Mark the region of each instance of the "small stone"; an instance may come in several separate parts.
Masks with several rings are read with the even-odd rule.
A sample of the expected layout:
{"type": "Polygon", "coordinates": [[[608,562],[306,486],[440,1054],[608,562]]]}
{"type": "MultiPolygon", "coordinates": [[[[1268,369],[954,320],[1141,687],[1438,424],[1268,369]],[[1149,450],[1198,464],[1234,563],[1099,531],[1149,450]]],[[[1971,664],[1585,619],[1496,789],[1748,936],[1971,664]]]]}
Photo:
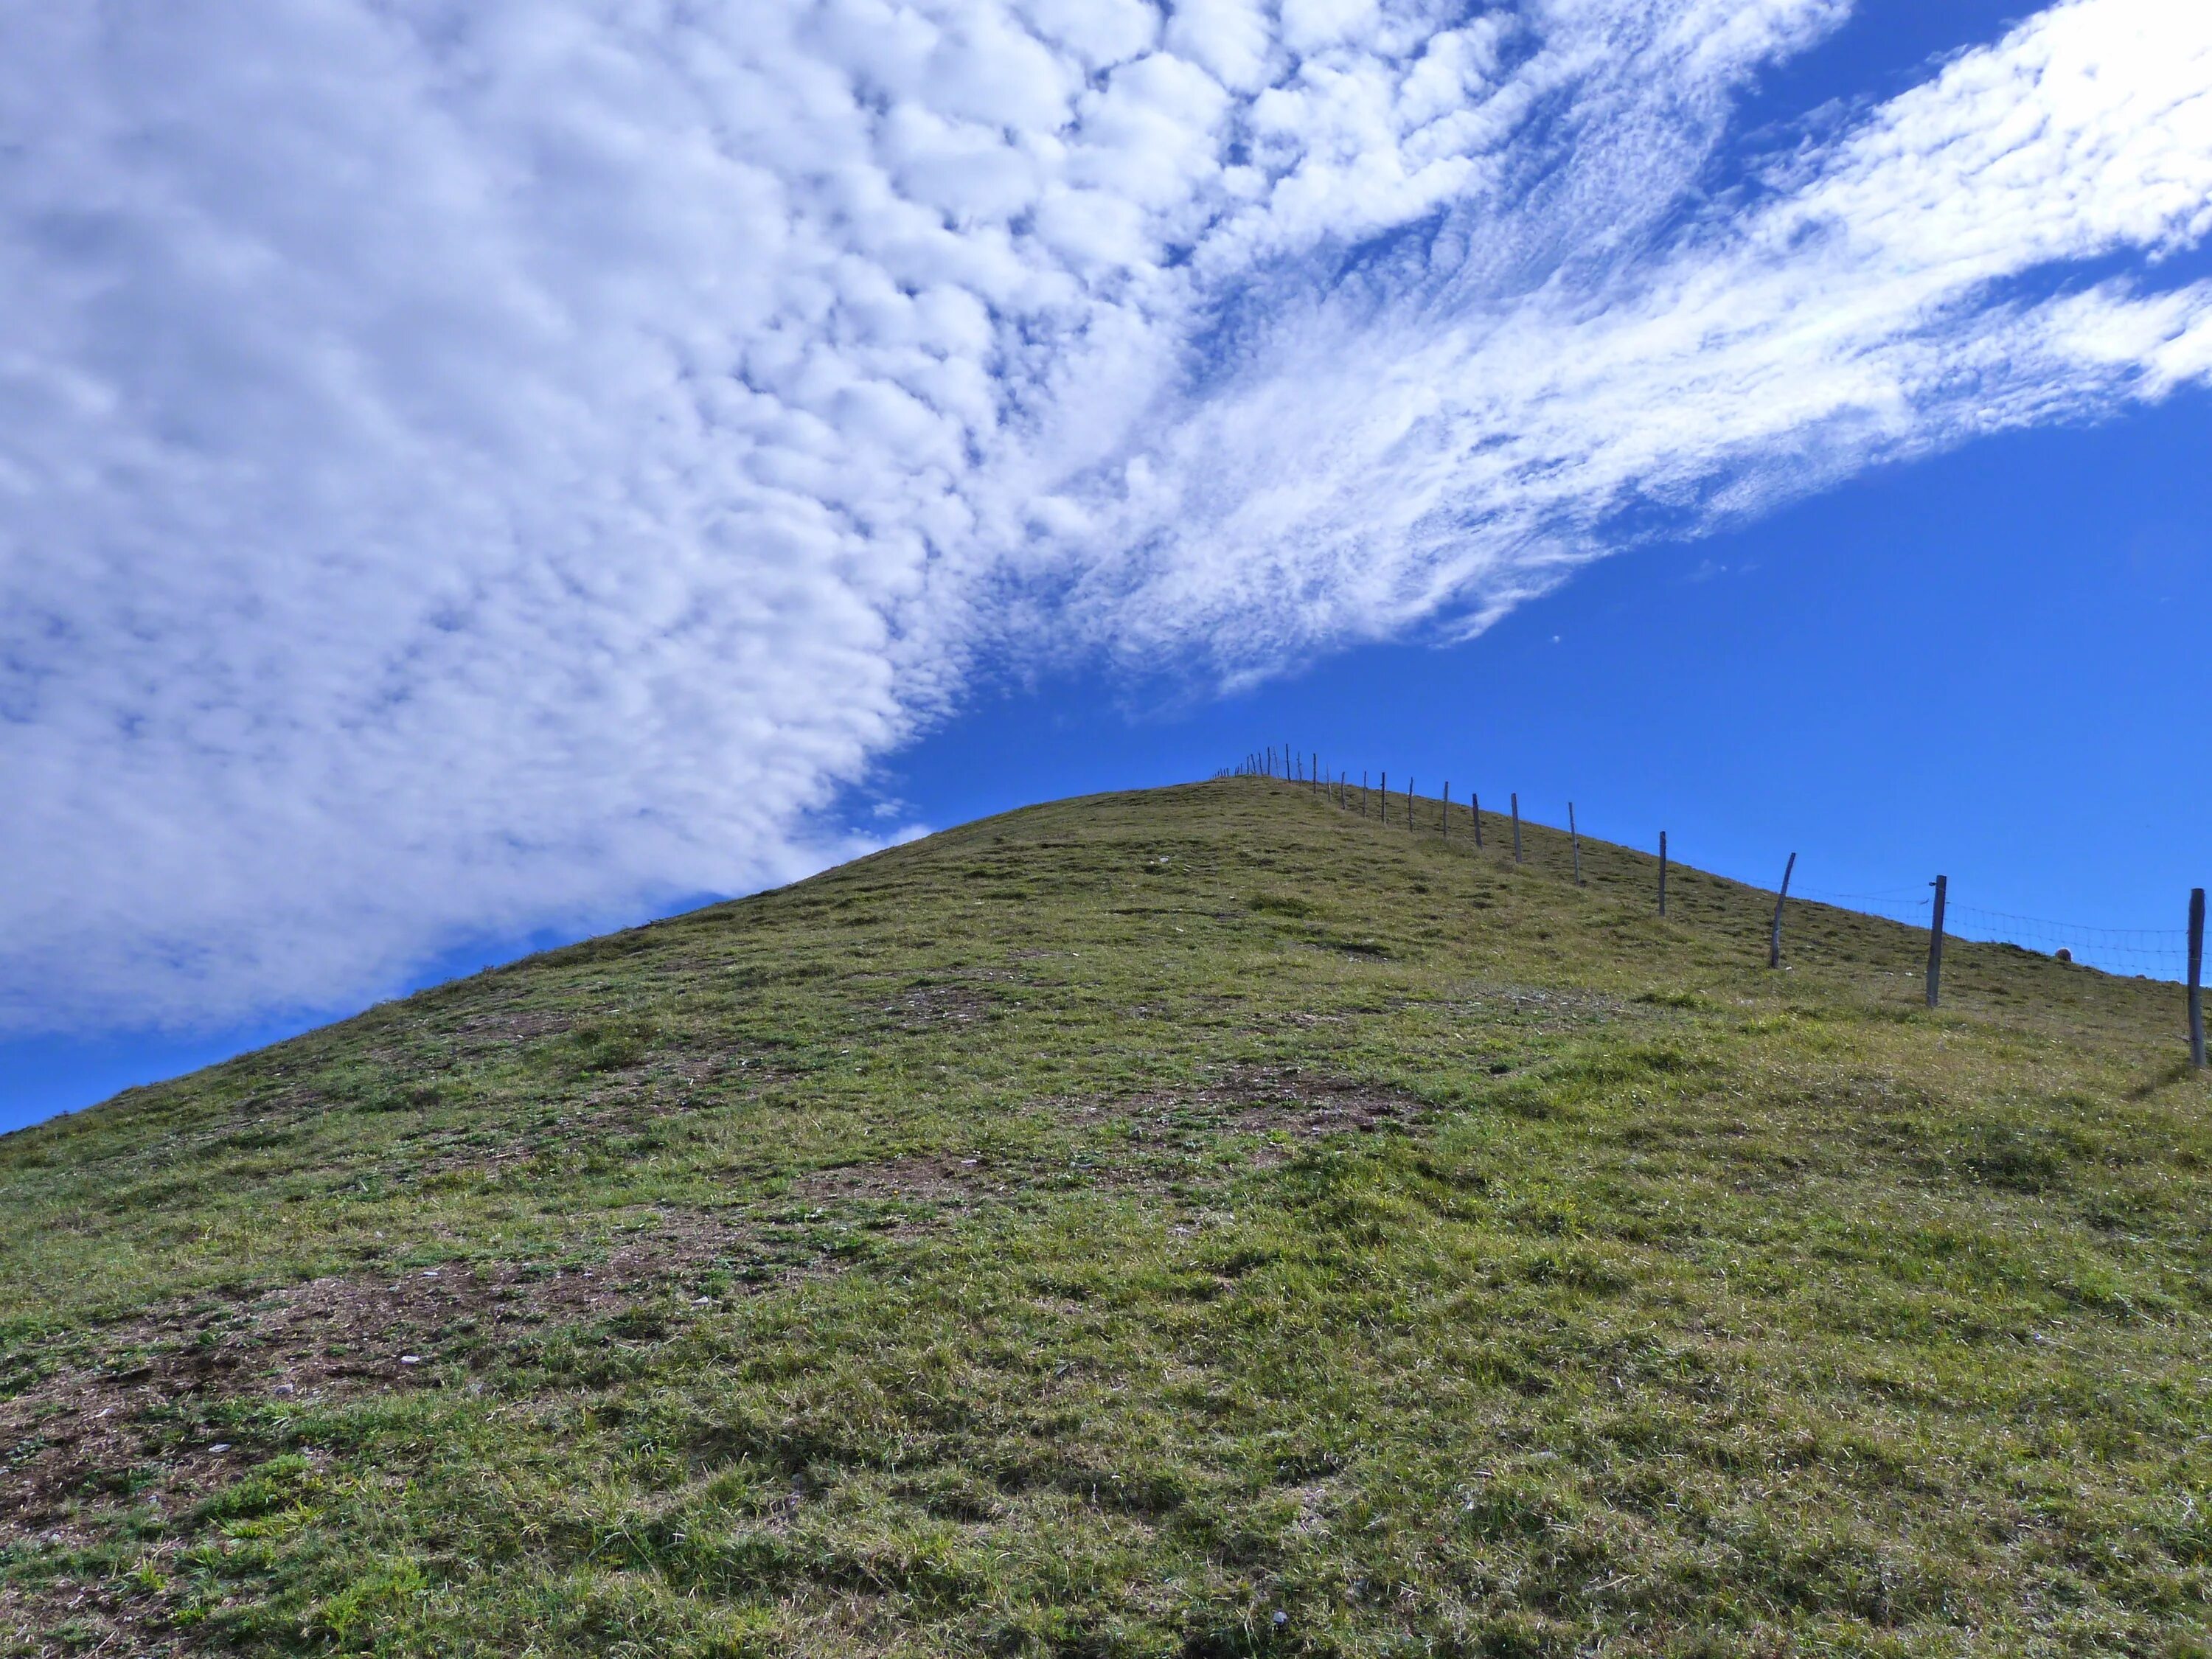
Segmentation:
{"type": "Polygon", "coordinates": [[[1272,1623],[1279,1630],[1288,1623],[1288,1613],[1285,1611],[1279,1609],[1273,1613],[1272,1623]]]}
{"type": "Polygon", "coordinates": [[[216,1443],[210,1445],[209,1449],[211,1453],[217,1454],[225,1453],[231,1449],[230,1443],[216,1443]]]}
{"type": "Polygon", "coordinates": [[[712,1297],[702,1296],[693,1299],[692,1304],[694,1307],[709,1305],[713,1300],[712,1297]]]}
{"type": "Polygon", "coordinates": [[[422,1357],[415,1354],[404,1354],[400,1357],[399,1363],[404,1366],[415,1366],[422,1363],[422,1357]]]}

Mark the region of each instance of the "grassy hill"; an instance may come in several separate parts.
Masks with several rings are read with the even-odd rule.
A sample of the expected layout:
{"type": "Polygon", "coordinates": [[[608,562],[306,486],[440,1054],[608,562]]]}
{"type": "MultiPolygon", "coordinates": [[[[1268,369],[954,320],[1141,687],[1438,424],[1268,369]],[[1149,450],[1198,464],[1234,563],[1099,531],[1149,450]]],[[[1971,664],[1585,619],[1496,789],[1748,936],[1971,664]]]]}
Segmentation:
{"type": "Polygon", "coordinates": [[[1992,946],[1953,945],[1942,1013],[1920,1006],[1920,937],[1873,918],[1793,904],[1786,970],[1764,968],[1768,894],[1677,870],[1668,921],[1651,915],[1650,860],[1590,842],[1577,889],[1560,836],[1532,830],[1528,866],[1471,842],[1345,814],[1300,787],[1248,779],[1054,804],[967,826],[782,889],[495,970],[0,1142],[0,1651],[520,1655],[2199,1655],[2210,1652],[2212,1236],[2203,1189],[2212,1094],[2185,1067],[2178,992],[1992,946]]]}

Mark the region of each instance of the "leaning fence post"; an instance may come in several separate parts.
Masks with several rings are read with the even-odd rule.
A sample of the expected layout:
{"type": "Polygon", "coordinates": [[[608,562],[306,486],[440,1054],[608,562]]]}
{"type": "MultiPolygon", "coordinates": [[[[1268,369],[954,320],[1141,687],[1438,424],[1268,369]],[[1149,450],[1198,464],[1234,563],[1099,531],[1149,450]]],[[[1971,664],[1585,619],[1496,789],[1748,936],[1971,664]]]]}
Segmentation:
{"type": "Polygon", "coordinates": [[[1784,908],[1796,854],[1793,851],[1789,856],[1781,885],[1778,892],[1771,929],[1769,965],[1770,969],[1778,968],[1780,960],[1784,908]]]}
{"type": "Polygon", "coordinates": [[[2193,889],[2190,903],[2188,961],[2188,1007],[2192,1067],[2202,1071],[2207,1065],[2206,1041],[2203,1011],[2202,979],[2206,905],[2205,889],[2193,889]]]}
{"type": "Polygon", "coordinates": [[[1658,886],[1658,915],[1663,918],[1666,914],[1666,891],[1668,868],[1668,834],[1663,829],[1659,836],[1658,886]]]}
{"type": "Polygon", "coordinates": [[[1940,874],[1932,884],[1934,890],[1927,972],[1926,1004],[1931,1010],[1939,1006],[1942,961],[1948,893],[1948,877],[1940,874]]]}
{"type": "Polygon", "coordinates": [[[1568,804],[1570,823],[1571,842],[1572,848],[1574,883],[1578,886],[1583,884],[1580,859],[1578,830],[1577,827],[1574,805],[1571,800],[1568,804]]]}
{"type": "Polygon", "coordinates": [[[1522,860],[1522,848],[1520,817],[1517,802],[1517,792],[1510,793],[1513,851],[1515,862],[1519,865],[1522,860]]]}

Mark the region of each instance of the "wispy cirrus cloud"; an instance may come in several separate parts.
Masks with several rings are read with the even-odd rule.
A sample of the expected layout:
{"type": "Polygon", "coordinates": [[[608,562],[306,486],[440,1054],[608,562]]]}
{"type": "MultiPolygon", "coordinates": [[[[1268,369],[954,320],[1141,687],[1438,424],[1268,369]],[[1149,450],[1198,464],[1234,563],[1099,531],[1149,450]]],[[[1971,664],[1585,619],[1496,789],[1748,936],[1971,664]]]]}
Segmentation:
{"type": "Polygon", "coordinates": [[[1536,0],[1484,9],[1412,0],[770,1],[720,12],[612,3],[248,3],[6,10],[0,137],[0,754],[16,804],[0,823],[0,1024],[199,1020],[370,994],[453,938],[618,915],[658,896],[773,881],[846,847],[816,816],[838,788],[954,699],[975,653],[1006,647],[1168,652],[1213,675],[1261,674],[1291,648],[1487,619],[1653,526],[1687,532],[1891,459],[2033,421],[2091,416],[2212,374],[2212,295],[2160,281],[2158,259],[2212,230],[2212,15],[2149,0],[2071,0],[1714,198],[1705,194],[1748,81],[1842,21],[1842,0],[1536,0]]]}

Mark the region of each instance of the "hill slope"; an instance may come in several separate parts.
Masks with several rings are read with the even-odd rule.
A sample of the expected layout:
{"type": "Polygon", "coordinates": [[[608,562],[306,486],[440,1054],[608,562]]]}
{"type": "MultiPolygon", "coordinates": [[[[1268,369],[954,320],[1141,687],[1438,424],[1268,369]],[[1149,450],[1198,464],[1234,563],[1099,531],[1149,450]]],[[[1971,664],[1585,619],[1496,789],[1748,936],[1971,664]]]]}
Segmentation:
{"type": "Polygon", "coordinates": [[[778,891],[528,960],[0,1142],[0,1626],[25,1650],[617,1654],[1350,1655],[2208,1652],[2207,1090],[2177,1064],[2177,994],[1994,947],[1954,946],[1942,1014],[1919,1007],[1918,937],[1870,918],[1793,906],[1789,970],[1764,969],[1767,895],[1678,871],[1667,921],[1650,915],[1649,860],[1586,842],[1587,888],[1570,884],[1560,838],[1536,830],[1525,868],[1499,850],[1347,815],[1290,786],[1243,780],[1056,804],[964,827],[778,891]]]}

